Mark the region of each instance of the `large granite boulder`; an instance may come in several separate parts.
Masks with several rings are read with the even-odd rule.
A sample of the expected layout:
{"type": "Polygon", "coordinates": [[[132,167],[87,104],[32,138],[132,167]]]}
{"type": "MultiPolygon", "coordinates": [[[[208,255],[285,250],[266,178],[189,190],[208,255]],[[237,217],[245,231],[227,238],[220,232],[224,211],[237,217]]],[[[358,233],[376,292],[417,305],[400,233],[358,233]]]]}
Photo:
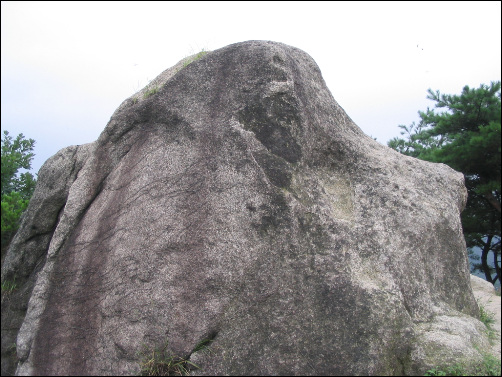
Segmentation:
{"type": "Polygon", "coordinates": [[[186,66],[183,62],[161,74],[150,86],[128,99],[117,110],[96,142],[62,150],[43,165],[34,197],[3,263],[2,281],[16,281],[19,288],[2,301],[2,361],[8,373],[16,349],[18,375],[43,374],[138,374],[145,351],[163,348],[200,366],[196,374],[400,375],[422,373],[431,366],[462,360],[473,362],[481,358],[479,350],[487,347],[487,340],[470,284],[468,262],[459,215],[467,199],[462,175],[448,167],[403,156],[365,136],[332,97],[314,60],[302,51],[278,42],[250,41],[221,48],[186,66]],[[4,347],[4,325],[9,329],[4,347]],[[17,333],[17,347],[11,346],[17,333]],[[198,353],[201,343],[207,347],[198,353]]]}

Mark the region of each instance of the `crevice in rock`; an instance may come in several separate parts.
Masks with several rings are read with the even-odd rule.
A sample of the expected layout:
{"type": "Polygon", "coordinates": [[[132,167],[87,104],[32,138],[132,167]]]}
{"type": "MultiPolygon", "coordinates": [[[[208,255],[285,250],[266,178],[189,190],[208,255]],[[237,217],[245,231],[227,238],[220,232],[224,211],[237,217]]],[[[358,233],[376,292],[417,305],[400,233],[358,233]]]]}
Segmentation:
{"type": "Polygon", "coordinates": [[[53,228],[50,230],[45,232],[37,233],[34,234],[27,238],[25,242],[27,243],[37,238],[47,235],[52,234],[54,232],[54,228],[53,228]]]}
{"type": "Polygon", "coordinates": [[[404,293],[402,288],[400,289],[403,299],[402,301],[405,308],[411,319],[412,318],[413,320],[413,317],[411,309],[408,304],[407,299],[404,293]]]}

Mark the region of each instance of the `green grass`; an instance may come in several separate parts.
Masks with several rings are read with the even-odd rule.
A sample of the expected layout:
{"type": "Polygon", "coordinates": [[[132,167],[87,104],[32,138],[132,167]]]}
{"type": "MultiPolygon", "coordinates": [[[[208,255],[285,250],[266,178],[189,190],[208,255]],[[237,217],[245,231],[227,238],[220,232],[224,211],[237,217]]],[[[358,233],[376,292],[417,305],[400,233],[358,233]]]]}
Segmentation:
{"type": "Polygon", "coordinates": [[[159,86],[155,86],[145,92],[143,96],[145,99],[155,94],[159,91],[160,87],[159,86]]]}
{"type": "Polygon", "coordinates": [[[191,58],[187,60],[183,63],[183,68],[184,68],[193,62],[198,60],[208,53],[210,51],[208,51],[203,48],[201,51],[191,58]]]}
{"type": "Polygon", "coordinates": [[[190,58],[189,59],[187,55],[185,58],[186,59],[183,63],[183,64],[182,68],[178,68],[176,72],[178,72],[182,69],[186,67],[193,62],[198,60],[207,54],[209,51],[203,48],[201,51],[194,55],[190,58]]]}
{"type": "MultiPolygon", "coordinates": [[[[480,351],[483,356],[482,362],[476,365],[467,366],[460,363],[457,363],[449,366],[437,367],[431,369],[426,372],[425,376],[501,376],[501,361],[494,356],[488,353],[480,351]]],[[[494,314],[487,311],[485,307],[478,302],[478,306],[480,311],[480,319],[486,327],[489,340],[491,344],[495,338],[495,332],[490,325],[495,322],[494,318],[494,314]]]]}
{"type": "Polygon", "coordinates": [[[495,322],[494,318],[494,314],[486,310],[484,306],[478,303],[478,305],[480,312],[480,318],[481,322],[483,322],[488,329],[491,329],[491,324],[495,322]]]}
{"type": "Polygon", "coordinates": [[[489,354],[485,354],[484,357],[483,361],[483,365],[481,369],[481,371],[484,375],[493,376],[500,376],[501,374],[501,361],[494,356],[489,354]]]}
{"type": "Polygon", "coordinates": [[[478,306],[480,311],[480,321],[484,323],[490,343],[492,344],[495,339],[496,341],[496,333],[494,329],[493,329],[491,325],[495,322],[494,315],[494,314],[486,310],[484,306],[478,302],[478,306]]]}
{"type": "Polygon", "coordinates": [[[501,376],[501,361],[493,355],[487,353],[483,353],[483,359],[481,363],[473,366],[467,367],[463,364],[457,363],[451,366],[441,367],[436,367],[429,370],[425,373],[425,376],[501,376]]]}
{"type": "Polygon", "coordinates": [[[168,345],[167,343],[163,348],[143,353],[141,363],[140,361],[141,375],[144,376],[184,376],[189,375],[190,371],[197,369],[201,369],[196,365],[183,357],[172,355],[168,350],[168,345]]]}
{"type": "MultiPolygon", "coordinates": [[[[208,53],[209,51],[202,49],[201,51],[190,58],[183,62],[183,68],[184,68],[193,62],[198,60],[208,53]]],[[[144,99],[148,98],[153,95],[154,95],[160,90],[162,86],[152,86],[151,88],[146,91],[143,95],[144,99]]],[[[133,98],[133,104],[137,104],[138,100],[136,97],[134,100],[133,98]]]]}
{"type": "Polygon", "coordinates": [[[462,376],[465,374],[464,367],[460,364],[455,364],[452,366],[450,366],[443,369],[438,367],[428,370],[425,374],[425,376],[462,376]]]}
{"type": "Polygon", "coordinates": [[[193,353],[201,351],[203,352],[208,351],[210,351],[209,346],[213,341],[214,340],[210,338],[206,338],[199,342],[195,347],[192,352],[193,353]]]}
{"type": "Polygon", "coordinates": [[[213,334],[199,342],[192,351],[189,356],[183,357],[171,354],[168,349],[168,341],[161,349],[151,350],[145,349],[141,355],[140,353],[141,362],[140,360],[141,376],[185,376],[190,374],[190,372],[201,368],[189,360],[190,356],[197,352],[211,352],[209,346],[213,341],[216,335],[213,334]]]}
{"type": "Polygon", "coordinates": [[[14,281],[10,281],[6,280],[5,281],[1,283],[1,288],[2,296],[11,294],[11,293],[17,289],[17,284],[15,283],[15,279],[14,281]]]}

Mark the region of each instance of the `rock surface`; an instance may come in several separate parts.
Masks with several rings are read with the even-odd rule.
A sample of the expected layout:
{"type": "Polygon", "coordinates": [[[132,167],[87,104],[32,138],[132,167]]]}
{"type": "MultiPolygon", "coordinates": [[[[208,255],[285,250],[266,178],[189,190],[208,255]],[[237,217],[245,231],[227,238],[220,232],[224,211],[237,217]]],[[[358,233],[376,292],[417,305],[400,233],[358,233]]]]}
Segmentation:
{"type": "Polygon", "coordinates": [[[481,308],[482,307],[493,319],[493,323],[489,325],[493,329],[494,338],[492,341],[491,353],[500,359],[501,357],[501,297],[496,295],[493,285],[487,281],[477,276],[471,275],[471,284],[475,298],[481,308]]]}
{"type": "Polygon", "coordinates": [[[471,361],[482,358],[477,349],[489,347],[470,284],[467,255],[459,217],[467,199],[462,175],[444,165],[429,163],[400,155],[363,134],[332,97],[314,60],[301,50],[276,42],[248,41],[216,50],[183,68],[183,62],[161,74],[150,87],[123,102],[95,143],[62,150],[42,167],[34,197],[2,266],[2,281],[16,281],[20,288],[2,306],[2,370],[8,361],[10,340],[17,334],[18,375],[138,374],[143,351],[167,346],[171,353],[188,358],[202,368],[196,374],[398,375],[423,373],[429,367],[459,358],[471,361]],[[199,342],[207,342],[208,350],[196,352],[199,342]],[[4,348],[4,324],[11,330],[4,348]]]}

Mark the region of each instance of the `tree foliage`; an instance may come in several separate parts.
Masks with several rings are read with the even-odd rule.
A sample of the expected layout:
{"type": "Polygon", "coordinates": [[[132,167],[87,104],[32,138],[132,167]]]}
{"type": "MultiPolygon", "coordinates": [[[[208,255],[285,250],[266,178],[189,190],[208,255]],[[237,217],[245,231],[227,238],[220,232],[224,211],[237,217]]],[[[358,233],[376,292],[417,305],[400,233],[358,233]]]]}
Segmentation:
{"type": "Polygon", "coordinates": [[[462,214],[462,225],[468,248],[481,248],[481,263],[474,265],[474,269],[483,271],[487,280],[493,283],[501,279],[500,266],[501,224],[500,225],[501,206],[501,82],[493,82],[489,85],[482,85],[477,89],[472,89],[465,85],[460,95],[445,95],[429,89],[427,98],[436,102],[435,109],[428,109],[424,112],[419,111],[420,121],[417,126],[414,122],[408,127],[400,124],[401,134],[406,138],[394,138],[388,142],[388,146],[404,154],[430,161],[444,163],[464,174],[469,196],[466,208],[462,214]],[[494,268],[487,264],[490,258],[494,268]]]}
{"type": "Polygon", "coordinates": [[[5,250],[18,228],[21,215],[27,207],[34,190],[36,181],[33,175],[28,172],[19,173],[21,169],[29,170],[31,167],[31,162],[34,156],[33,152],[35,141],[32,139],[25,139],[23,134],[19,134],[15,139],[10,136],[8,131],[4,131],[2,136],[1,159],[1,243],[2,257],[5,250]]]}

